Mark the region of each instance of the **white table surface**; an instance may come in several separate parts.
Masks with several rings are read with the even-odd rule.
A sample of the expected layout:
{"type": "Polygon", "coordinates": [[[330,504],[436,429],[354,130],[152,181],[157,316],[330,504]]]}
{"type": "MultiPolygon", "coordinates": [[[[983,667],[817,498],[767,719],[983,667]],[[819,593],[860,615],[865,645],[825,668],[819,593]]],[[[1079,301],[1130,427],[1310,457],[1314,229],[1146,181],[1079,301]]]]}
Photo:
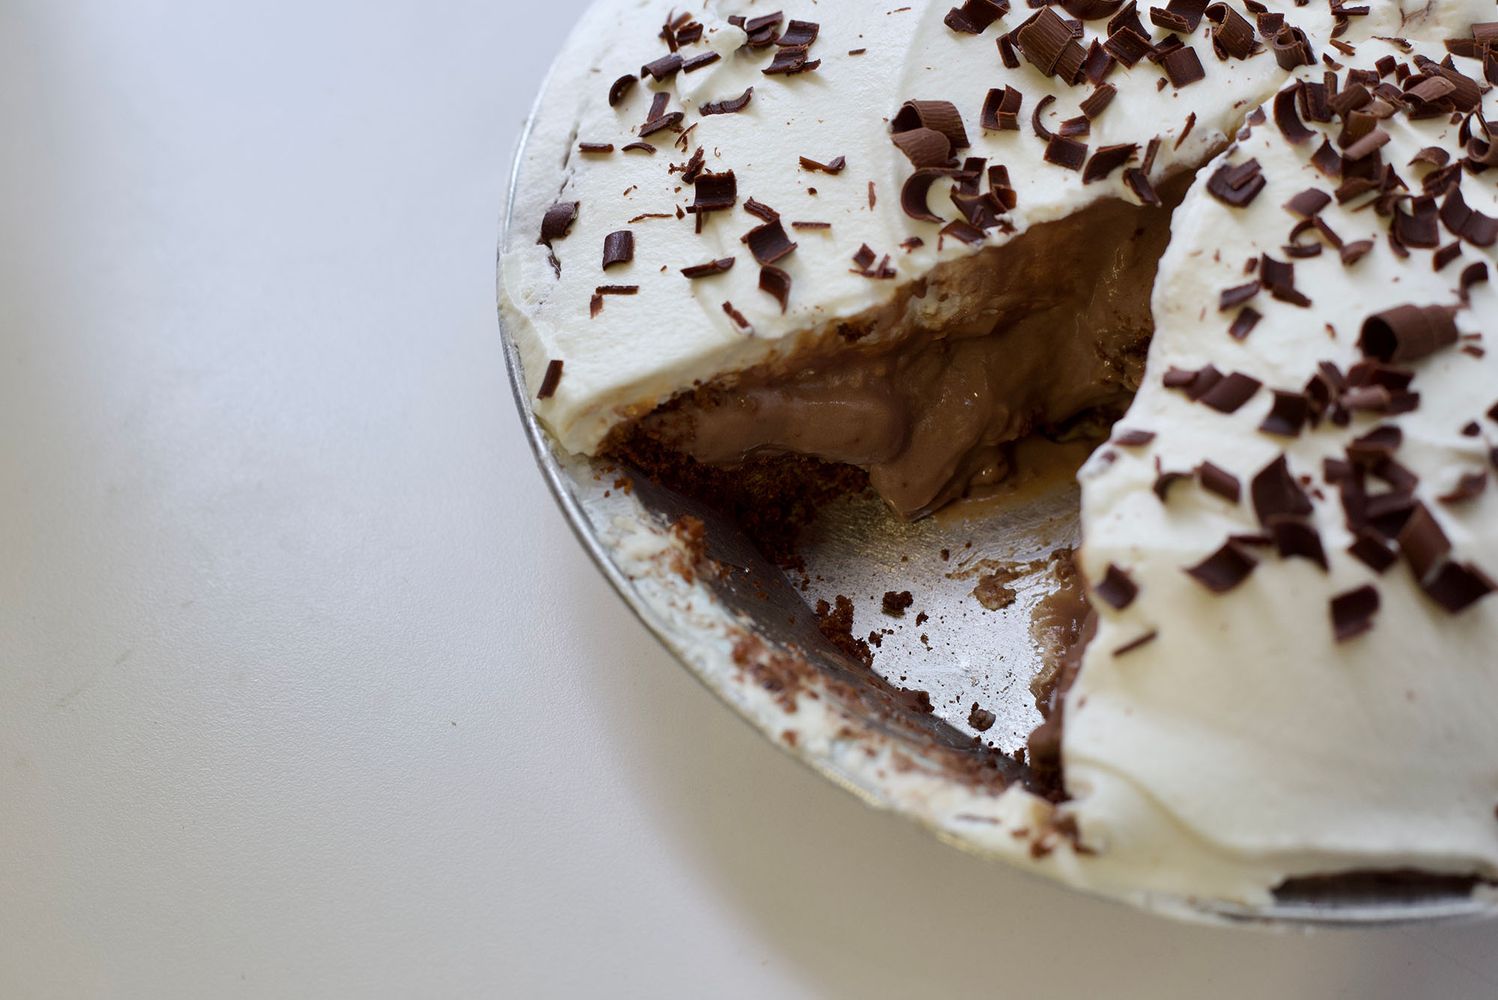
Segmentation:
{"type": "Polygon", "coordinates": [[[1285,937],[1178,926],[1083,898],[954,852],[897,818],[873,813],[780,754],[713,700],[636,623],[585,560],[534,471],[505,382],[494,312],[493,244],[509,150],[539,77],[582,1],[4,0],[0,4],[0,871],[0,997],[686,997],[849,996],[1456,998],[1498,995],[1495,927],[1285,937]]]}

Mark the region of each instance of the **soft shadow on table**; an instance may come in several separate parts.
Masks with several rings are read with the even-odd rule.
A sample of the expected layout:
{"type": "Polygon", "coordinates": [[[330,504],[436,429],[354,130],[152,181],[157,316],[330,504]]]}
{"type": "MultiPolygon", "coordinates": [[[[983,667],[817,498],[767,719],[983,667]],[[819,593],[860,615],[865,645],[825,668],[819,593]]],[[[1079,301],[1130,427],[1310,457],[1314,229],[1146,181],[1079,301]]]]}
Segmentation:
{"type": "Polygon", "coordinates": [[[1180,925],[1081,896],[942,844],[908,821],[871,810],[776,749],[724,707],[663,651],[620,664],[620,646],[599,642],[582,683],[609,690],[605,737],[642,764],[636,796],[661,814],[660,828],[676,831],[675,849],[701,869],[745,919],[774,961],[793,963],[806,985],[822,995],[871,997],[954,994],[976,990],[1020,996],[1171,997],[1394,998],[1498,995],[1498,969],[1473,967],[1454,958],[1464,936],[1491,941],[1491,928],[1321,933],[1312,937],[1180,925]],[[633,680],[618,684],[620,670],[633,680]]]}

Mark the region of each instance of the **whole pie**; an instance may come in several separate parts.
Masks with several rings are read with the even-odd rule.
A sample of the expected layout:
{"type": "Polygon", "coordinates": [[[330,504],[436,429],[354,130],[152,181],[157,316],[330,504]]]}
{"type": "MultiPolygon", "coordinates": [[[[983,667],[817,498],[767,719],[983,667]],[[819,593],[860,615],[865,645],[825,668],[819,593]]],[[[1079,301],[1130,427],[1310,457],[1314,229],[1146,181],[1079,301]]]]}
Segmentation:
{"type": "Polygon", "coordinates": [[[1498,495],[1498,345],[1485,342],[1498,308],[1490,279],[1498,260],[1498,145],[1490,128],[1498,79],[1498,20],[1492,0],[1171,0],[1151,7],[1111,0],[925,2],[708,0],[681,13],[667,0],[601,0],[576,28],[548,82],[523,159],[502,265],[505,309],[538,418],[567,452],[616,458],[669,486],[729,508],[776,558],[788,556],[797,519],[829,497],[866,488],[911,520],[989,488],[1014,472],[1016,441],[1097,433],[1103,438],[1081,472],[1083,542],[1062,595],[1076,608],[1040,691],[1046,723],[1031,736],[1013,817],[1040,802],[1064,818],[1065,860],[1092,880],[1252,898],[1291,877],[1336,871],[1411,871],[1487,879],[1498,869],[1498,495]]]}

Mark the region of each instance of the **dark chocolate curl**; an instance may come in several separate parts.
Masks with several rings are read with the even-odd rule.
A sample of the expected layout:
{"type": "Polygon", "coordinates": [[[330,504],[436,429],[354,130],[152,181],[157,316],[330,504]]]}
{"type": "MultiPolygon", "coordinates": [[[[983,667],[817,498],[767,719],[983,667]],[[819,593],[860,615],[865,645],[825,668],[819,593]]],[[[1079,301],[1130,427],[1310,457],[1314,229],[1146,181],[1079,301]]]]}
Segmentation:
{"type": "Polygon", "coordinates": [[[1364,322],[1358,345],[1365,356],[1387,363],[1402,364],[1422,359],[1457,343],[1459,336],[1452,308],[1444,306],[1423,306],[1405,305],[1373,315],[1364,322]]]}

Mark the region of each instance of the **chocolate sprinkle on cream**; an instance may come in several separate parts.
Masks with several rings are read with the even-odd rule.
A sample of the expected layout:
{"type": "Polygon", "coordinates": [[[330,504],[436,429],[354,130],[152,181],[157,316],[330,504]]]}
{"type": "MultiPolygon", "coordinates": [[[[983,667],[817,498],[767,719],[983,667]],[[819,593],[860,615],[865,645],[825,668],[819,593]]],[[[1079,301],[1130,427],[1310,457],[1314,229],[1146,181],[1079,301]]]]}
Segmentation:
{"type": "Polygon", "coordinates": [[[782,314],[786,311],[790,294],[792,281],[790,275],[780,268],[770,265],[766,265],[761,268],[759,283],[759,287],[777,300],[780,305],[782,314]]]}
{"type": "Polygon", "coordinates": [[[1243,373],[1235,372],[1220,379],[1196,400],[1205,405],[1224,414],[1233,414],[1257,394],[1262,385],[1260,381],[1243,373]]]}
{"type": "Polygon", "coordinates": [[[1112,608],[1121,611],[1132,605],[1140,590],[1127,573],[1116,565],[1110,564],[1103,579],[1094,590],[1096,596],[1112,608]]]}
{"type": "Polygon", "coordinates": [[[1378,591],[1373,586],[1364,586],[1357,589],[1334,597],[1330,603],[1330,613],[1336,641],[1340,643],[1349,641],[1371,631],[1373,619],[1380,609],[1381,603],[1378,591]]]}
{"type": "Polygon", "coordinates": [[[637,83],[637,78],[632,74],[626,74],[615,81],[610,88],[608,102],[611,107],[617,106],[624,99],[637,83]]]}
{"type": "Polygon", "coordinates": [[[1123,166],[1137,156],[1139,148],[1137,144],[1121,144],[1100,147],[1089,159],[1083,172],[1084,184],[1105,178],[1115,170],[1123,166]]]}
{"type": "Polygon", "coordinates": [[[1422,359],[1458,342],[1459,333],[1455,323],[1453,310],[1447,307],[1406,305],[1373,315],[1364,322],[1358,345],[1365,356],[1387,363],[1401,364],[1422,359]]]}
{"type": "Polygon", "coordinates": [[[1257,160],[1251,159],[1243,163],[1232,166],[1224,165],[1214,172],[1207,185],[1208,192],[1223,203],[1236,208],[1242,208],[1250,205],[1267,183],[1261,172],[1261,168],[1257,160]]]}
{"type": "Polygon", "coordinates": [[[1303,393],[1295,393],[1276,390],[1274,394],[1274,401],[1269,413],[1259,427],[1260,431],[1267,434],[1286,437],[1296,437],[1301,434],[1310,416],[1309,402],[1303,393]]]}
{"type": "Polygon", "coordinates": [[[779,218],[750,230],[743,239],[758,262],[763,265],[773,264],[789,255],[797,248],[797,244],[789,239],[779,218]]]}
{"type": "Polygon", "coordinates": [[[846,167],[846,158],[840,155],[827,163],[822,163],[803,156],[799,158],[799,164],[803,169],[814,172],[819,172],[834,175],[840,174],[846,167]]]}
{"type": "Polygon", "coordinates": [[[1007,0],[965,0],[961,7],[953,7],[945,17],[944,23],[955,32],[970,34],[979,34],[1006,13],[1009,9],[1007,0]]]}
{"type": "Polygon", "coordinates": [[[738,97],[721,101],[704,103],[700,108],[700,113],[705,116],[739,113],[751,104],[754,87],[749,87],[743,94],[738,97]]]}
{"type": "Polygon", "coordinates": [[[691,266],[681,269],[681,273],[689,279],[695,280],[724,273],[732,268],[735,261],[735,257],[725,257],[705,263],[691,266]]]}
{"type": "Polygon", "coordinates": [[[1152,630],[1117,648],[1112,652],[1115,658],[1123,657],[1154,642],[1159,636],[1158,630],[1152,630]]]}
{"type": "Polygon", "coordinates": [[[1211,592],[1221,595],[1231,592],[1243,583],[1257,566],[1257,560],[1241,543],[1230,541],[1200,563],[1184,571],[1211,592]]]}
{"type": "Polygon", "coordinates": [[[1210,462],[1204,462],[1196,469],[1202,488],[1235,504],[1241,502],[1242,488],[1240,480],[1229,472],[1210,462]]]}
{"type": "Polygon", "coordinates": [[[1088,145],[1057,134],[1048,142],[1044,154],[1045,161],[1069,170],[1077,171],[1082,169],[1086,161],[1088,150],[1088,145]]]}
{"type": "Polygon", "coordinates": [[[982,127],[990,131],[1019,130],[1019,114],[1023,101],[1022,93],[1007,84],[1003,90],[992,89],[988,92],[980,118],[982,127]]]}
{"type": "Polygon", "coordinates": [[[624,230],[611,233],[605,237],[602,261],[602,269],[606,271],[614,266],[628,263],[634,259],[634,238],[631,231],[624,230]]]}
{"type": "Polygon", "coordinates": [[[561,359],[550,359],[537,394],[537,400],[545,400],[551,398],[559,385],[563,373],[564,363],[561,359]]]}
{"type": "Polygon", "coordinates": [[[538,244],[550,246],[553,241],[561,239],[567,235],[579,215],[579,202],[565,202],[555,204],[548,208],[543,217],[538,244]]]}
{"type": "Polygon", "coordinates": [[[970,144],[961,116],[955,105],[947,101],[924,101],[912,100],[906,102],[891,121],[891,131],[895,134],[911,131],[918,128],[926,128],[940,133],[946,137],[954,151],[967,148],[970,144]]]}
{"type": "Polygon", "coordinates": [[[1115,432],[1111,440],[1115,444],[1121,447],[1140,447],[1145,446],[1153,442],[1157,436],[1155,432],[1143,430],[1124,430],[1115,432]]]}

